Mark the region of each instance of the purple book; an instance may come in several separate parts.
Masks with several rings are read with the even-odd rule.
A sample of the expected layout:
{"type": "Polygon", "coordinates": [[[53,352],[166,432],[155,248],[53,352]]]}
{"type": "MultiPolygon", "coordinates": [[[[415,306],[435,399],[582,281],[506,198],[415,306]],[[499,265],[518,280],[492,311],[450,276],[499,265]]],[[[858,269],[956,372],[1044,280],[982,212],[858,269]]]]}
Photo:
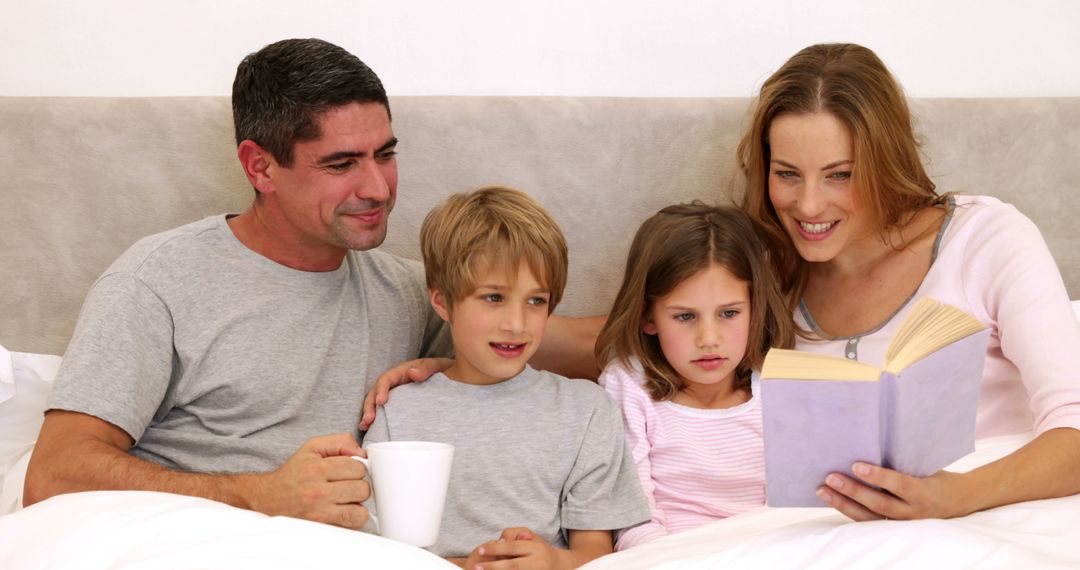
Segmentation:
{"type": "Polygon", "coordinates": [[[983,367],[990,330],[984,329],[947,345],[914,362],[895,375],[883,370],[878,380],[814,380],[762,377],[762,398],[767,480],[766,488],[767,504],[772,507],[826,507],[815,493],[830,472],[851,473],[852,464],[858,460],[879,465],[915,476],[929,476],[974,450],[975,422],[983,367]]]}

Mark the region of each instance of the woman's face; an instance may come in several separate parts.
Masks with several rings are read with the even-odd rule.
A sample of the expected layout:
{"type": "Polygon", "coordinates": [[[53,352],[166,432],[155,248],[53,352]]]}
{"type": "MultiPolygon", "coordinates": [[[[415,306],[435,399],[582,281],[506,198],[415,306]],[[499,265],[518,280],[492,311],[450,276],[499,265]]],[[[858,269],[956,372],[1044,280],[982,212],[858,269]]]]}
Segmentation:
{"type": "Polygon", "coordinates": [[[771,149],[768,180],[769,198],[782,224],[802,258],[809,262],[829,262],[847,250],[851,244],[873,234],[868,216],[858,203],[852,174],[855,167],[853,139],[846,126],[830,113],[822,111],[809,114],[782,114],[773,120],[768,133],[771,149]]]}

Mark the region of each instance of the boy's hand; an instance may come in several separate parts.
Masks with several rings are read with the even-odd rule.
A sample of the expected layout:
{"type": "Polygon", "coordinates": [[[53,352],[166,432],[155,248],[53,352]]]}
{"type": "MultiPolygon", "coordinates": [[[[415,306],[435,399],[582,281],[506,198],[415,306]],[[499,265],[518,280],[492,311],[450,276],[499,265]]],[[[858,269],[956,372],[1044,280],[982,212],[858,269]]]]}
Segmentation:
{"type": "Polygon", "coordinates": [[[469,556],[464,566],[468,570],[501,570],[514,569],[527,570],[536,569],[570,568],[566,550],[555,548],[540,538],[529,529],[521,527],[505,529],[500,538],[477,547],[469,556]]]}
{"type": "Polygon", "coordinates": [[[388,400],[390,389],[411,382],[420,382],[425,380],[435,373],[443,371],[453,364],[453,359],[445,358],[422,358],[401,363],[380,375],[376,380],[374,387],[369,391],[365,397],[359,429],[366,432],[376,418],[376,407],[385,404],[388,400]]]}
{"type": "Polygon", "coordinates": [[[478,549],[474,549],[467,558],[449,558],[448,560],[453,563],[466,570],[475,570],[479,568],[486,568],[483,563],[489,563],[498,560],[493,556],[484,556],[477,553],[478,549]]]}
{"type": "Polygon", "coordinates": [[[535,539],[539,540],[534,532],[525,527],[512,527],[504,530],[501,534],[500,539],[508,541],[521,540],[531,540],[535,539]]]}
{"type": "MultiPolygon", "coordinates": [[[[467,558],[451,559],[451,561],[463,568],[471,570],[478,568],[485,568],[481,563],[497,561],[499,559],[494,556],[482,555],[477,552],[481,549],[477,548],[467,558]]],[[[500,542],[518,540],[532,540],[536,535],[530,530],[523,527],[506,528],[496,542],[500,542]]]]}

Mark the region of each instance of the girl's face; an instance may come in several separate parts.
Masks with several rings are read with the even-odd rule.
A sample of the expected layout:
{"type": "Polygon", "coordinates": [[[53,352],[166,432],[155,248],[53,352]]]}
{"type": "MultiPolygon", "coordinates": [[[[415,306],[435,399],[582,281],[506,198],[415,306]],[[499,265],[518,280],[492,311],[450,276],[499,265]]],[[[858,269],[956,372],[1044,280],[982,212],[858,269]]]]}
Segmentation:
{"type": "Polygon", "coordinates": [[[715,384],[727,381],[731,389],[736,368],[745,355],[750,324],[750,295],[748,283],[739,279],[719,264],[713,263],[707,268],[684,280],[668,294],[656,301],[648,312],[643,327],[644,333],[657,336],[666,359],[685,382],[701,384],[715,384]]]}
{"type": "Polygon", "coordinates": [[[833,260],[853,243],[873,234],[868,216],[858,205],[852,174],[855,166],[853,138],[844,124],[832,114],[823,111],[809,114],[781,115],[773,120],[768,133],[771,150],[768,181],[769,198],[781,222],[801,257],[810,262],[827,262],[833,260]]]}

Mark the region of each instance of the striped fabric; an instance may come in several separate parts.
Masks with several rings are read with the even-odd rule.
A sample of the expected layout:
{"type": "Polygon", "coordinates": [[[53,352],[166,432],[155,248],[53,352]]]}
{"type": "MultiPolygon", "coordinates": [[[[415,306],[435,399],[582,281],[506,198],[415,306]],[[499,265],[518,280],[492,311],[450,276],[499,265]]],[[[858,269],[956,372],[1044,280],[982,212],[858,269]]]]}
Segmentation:
{"type": "Polygon", "coordinates": [[[758,377],[754,376],[751,389],[753,396],[748,402],[728,409],[696,409],[669,402],[654,402],[643,386],[643,375],[637,362],[630,370],[614,360],[602,373],[599,381],[621,406],[624,416],[627,443],[633,454],[639,477],[652,511],[652,521],[623,531],[618,536],[616,548],[622,550],[647,541],[758,507],[765,504],[765,476],[761,410],[758,377]]]}

